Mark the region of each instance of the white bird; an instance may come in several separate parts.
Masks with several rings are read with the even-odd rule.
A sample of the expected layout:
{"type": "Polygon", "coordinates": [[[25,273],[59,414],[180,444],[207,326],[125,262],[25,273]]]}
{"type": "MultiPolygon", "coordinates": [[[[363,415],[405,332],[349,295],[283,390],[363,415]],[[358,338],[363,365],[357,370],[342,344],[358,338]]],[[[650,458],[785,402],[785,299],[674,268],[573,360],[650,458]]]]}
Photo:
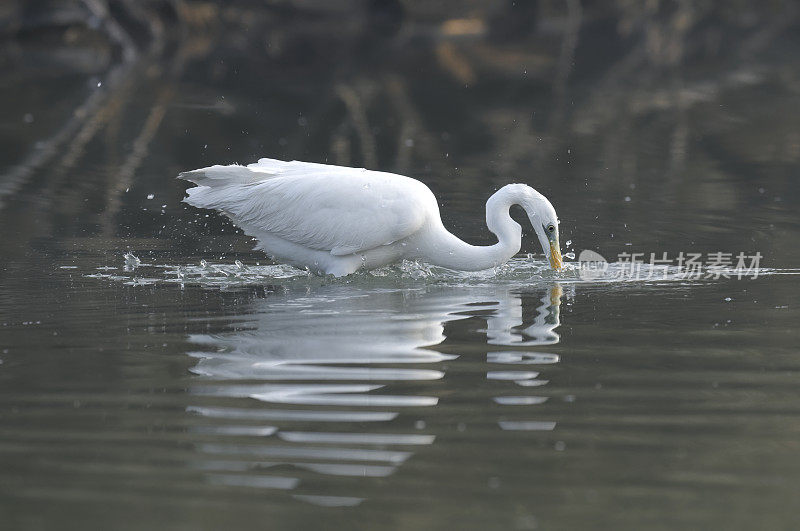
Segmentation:
{"type": "Polygon", "coordinates": [[[263,250],[273,258],[311,271],[317,274],[348,275],[360,269],[373,269],[404,259],[417,260],[450,269],[472,271],[487,269],[503,264],[520,250],[522,227],[508,215],[511,205],[519,205],[525,210],[553,269],[562,268],[557,217],[553,205],[541,194],[525,184],[508,184],[490,197],[486,204],[486,220],[489,230],[497,236],[498,243],[488,246],[473,246],[453,235],[443,225],[435,196],[426,185],[412,178],[378,171],[296,161],[288,162],[264,158],[250,165],[218,165],[181,173],[178,177],[199,185],[188,190],[184,202],[196,207],[220,210],[247,234],[260,240],[256,248],[263,250]]]}

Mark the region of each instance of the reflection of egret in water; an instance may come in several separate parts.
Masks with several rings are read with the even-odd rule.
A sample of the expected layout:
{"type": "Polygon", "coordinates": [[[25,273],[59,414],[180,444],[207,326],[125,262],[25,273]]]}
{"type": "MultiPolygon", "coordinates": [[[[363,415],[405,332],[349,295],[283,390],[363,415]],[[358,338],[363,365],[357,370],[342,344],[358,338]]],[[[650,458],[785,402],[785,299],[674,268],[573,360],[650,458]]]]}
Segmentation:
{"type": "Polygon", "coordinates": [[[554,285],[541,300],[542,304],[536,308],[537,313],[532,324],[521,330],[516,329],[523,324],[523,311],[521,298],[512,296],[506,299],[498,308],[494,316],[487,318],[487,342],[491,345],[512,345],[519,346],[542,345],[549,345],[558,343],[560,338],[554,331],[560,324],[559,315],[560,300],[563,292],[560,285],[554,285]]]}
{"type": "MultiPolygon", "coordinates": [[[[533,323],[524,328],[522,296],[500,287],[430,288],[415,290],[354,290],[346,286],[327,286],[300,297],[277,297],[261,301],[252,315],[242,316],[234,331],[213,335],[194,335],[189,338],[199,349],[191,354],[199,359],[192,371],[207,378],[190,390],[199,400],[190,410],[204,419],[192,430],[203,442],[197,446],[204,457],[199,465],[213,482],[234,486],[295,490],[297,499],[324,506],[357,505],[363,497],[342,494],[338,486],[325,493],[305,491],[318,484],[309,475],[329,477],[388,477],[420,447],[434,443],[435,436],[399,417],[404,413],[423,419],[425,408],[438,405],[445,363],[459,356],[429,350],[445,340],[445,323],[478,316],[485,319],[488,342],[493,345],[526,346],[556,343],[561,287],[552,287],[536,311],[533,323]]],[[[531,367],[559,361],[556,355],[520,350],[487,353],[487,363],[508,369],[487,371],[486,377],[520,388],[546,384],[531,367]]],[[[519,394],[494,397],[497,404],[514,408],[542,403],[546,398],[519,394]]],[[[504,419],[499,424],[502,429],[553,429],[551,421],[504,419]]]]}
{"type": "MultiPolygon", "coordinates": [[[[560,302],[562,294],[562,287],[556,284],[541,299],[541,304],[537,308],[533,323],[521,330],[515,332],[516,328],[523,325],[521,299],[511,299],[509,304],[497,313],[503,318],[496,317],[487,319],[488,330],[487,335],[489,344],[523,346],[550,345],[558,343],[561,337],[554,331],[560,324],[560,302]]],[[[516,351],[493,351],[487,353],[487,363],[506,365],[536,365],[557,363],[560,359],[558,355],[544,352],[516,351]]],[[[540,387],[547,384],[547,380],[537,378],[540,372],[527,370],[492,370],[487,372],[488,379],[511,381],[522,387],[540,387]]],[[[500,420],[498,423],[502,430],[553,430],[557,424],[553,421],[531,420],[500,420]]],[[[526,395],[507,395],[493,397],[496,403],[510,406],[543,404],[549,397],[526,395]]]]}

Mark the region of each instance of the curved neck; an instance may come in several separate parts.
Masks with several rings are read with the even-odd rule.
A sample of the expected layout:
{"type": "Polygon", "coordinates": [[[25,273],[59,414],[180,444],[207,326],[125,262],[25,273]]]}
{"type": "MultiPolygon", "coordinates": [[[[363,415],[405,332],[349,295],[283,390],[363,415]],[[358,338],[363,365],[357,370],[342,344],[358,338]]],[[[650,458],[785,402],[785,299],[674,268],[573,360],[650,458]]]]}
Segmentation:
{"type": "Polygon", "coordinates": [[[475,271],[496,267],[506,262],[518,252],[521,246],[522,227],[509,216],[510,206],[521,203],[514,193],[505,187],[491,196],[486,205],[486,220],[488,229],[498,237],[498,243],[488,246],[476,246],[468,244],[445,229],[440,220],[433,226],[420,250],[424,260],[438,266],[459,270],[475,271]]]}

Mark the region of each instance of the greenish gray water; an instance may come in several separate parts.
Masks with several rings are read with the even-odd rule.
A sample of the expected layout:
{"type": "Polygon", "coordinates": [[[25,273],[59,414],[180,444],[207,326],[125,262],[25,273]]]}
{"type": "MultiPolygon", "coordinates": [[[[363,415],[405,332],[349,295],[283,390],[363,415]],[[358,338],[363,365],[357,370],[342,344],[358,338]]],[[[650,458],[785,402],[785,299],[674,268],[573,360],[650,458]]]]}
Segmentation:
{"type": "MultiPolygon", "coordinates": [[[[798,192],[800,80],[797,12],[790,3],[751,8],[605,8],[572,2],[496,8],[474,3],[472,10],[386,2],[350,10],[309,4],[286,10],[233,1],[226,9],[159,2],[114,4],[109,20],[85,11],[98,4],[42,2],[39,11],[12,2],[0,15],[5,39],[2,81],[0,216],[0,519],[9,529],[443,529],[795,529],[800,480],[800,358],[798,354],[798,192]],[[490,243],[481,215],[485,199],[501,184],[523,180],[548,195],[560,214],[565,251],[595,250],[613,262],[620,253],[731,253],[762,254],[759,276],[686,278],[673,268],[666,277],[581,279],[575,265],[559,276],[523,255],[496,271],[464,275],[409,263],[340,280],[317,278],[270,263],[224,218],[180,204],[185,184],[173,179],[178,171],[216,163],[249,162],[260,156],[360,165],[404,173],[426,182],[439,196],[446,225],[472,243],[490,243]]],[[[538,253],[536,238],[526,233],[522,251],[538,253]]]]}

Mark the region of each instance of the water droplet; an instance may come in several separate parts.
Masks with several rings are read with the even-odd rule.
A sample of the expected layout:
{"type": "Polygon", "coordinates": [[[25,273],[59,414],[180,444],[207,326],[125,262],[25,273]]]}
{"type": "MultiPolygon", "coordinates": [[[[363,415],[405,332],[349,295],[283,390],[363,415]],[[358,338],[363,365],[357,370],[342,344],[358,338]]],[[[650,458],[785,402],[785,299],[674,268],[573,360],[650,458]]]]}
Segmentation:
{"type": "Polygon", "coordinates": [[[631,201],[631,197],[629,196],[625,196],[624,200],[627,202],[630,202],[631,201]]]}
{"type": "Polygon", "coordinates": [[[148,194],[147,197],[148,200],[152,200],[155,197],[154,194],[148,194]]]}
{"type": "Polygon", "coordinates": [[[572,244],[572,240],[567,240],[566,243],[567,246],[570,246],[572,244]]]}
{"type": "Polygon", "coordinates": [[[123,255],[125,261],[125,265],[135,267],[140,265],[141,264],[141,260],[132,253],[128,252],[123,255]]]}
{"type": "Polygon", "coordinates": [[[732,301],[732,298],[730,297],[726,297],[723,299],[727,302],[728,302],[732,301]]]}
{"type": "Polygon", "coordinates": [[[206,261],[207,260],[201,259],[200,264],[201,267],[205,269],[208,265],[206,261]]]}

